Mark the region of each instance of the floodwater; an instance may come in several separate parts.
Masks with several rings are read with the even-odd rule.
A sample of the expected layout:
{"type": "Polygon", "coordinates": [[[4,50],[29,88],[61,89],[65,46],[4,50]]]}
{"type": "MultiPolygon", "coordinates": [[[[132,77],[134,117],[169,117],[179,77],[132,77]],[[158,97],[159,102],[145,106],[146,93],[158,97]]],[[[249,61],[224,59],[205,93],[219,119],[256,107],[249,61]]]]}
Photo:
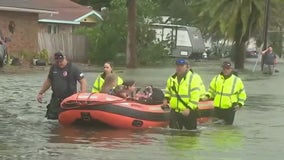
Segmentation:
{"type": "MultiPolygon", "coordinates": [[[[279,65],[280,72],[272,76],[264,75],[257,71],[253,73],[250,71],[253,67],[252,62],[245,67],[249,70],[240,73],[245,85],[248,96],[246,107],[236,114],[235,123],[233,126],[225,126],[213,124],[207,124],[199,126],[197,131],[180,131],[163,128],[140,130],[98,129],[91,127],[65,127],[61,126],[55,121],[49,121],[44,118],[46,104],[40,104],[36,102],[35,97],[47,73],[26,74],[14,75],[0,75],[0,160],[10,159],[37,160],[53,159],[72,160],[78,159],[87,160],[97,159],[102,160],[139,159],[155,159],[172,160],[176,159],[207,160],[252,160],[283,159],[284,153],[284,138],[282,137],[284,132],[284,78],[283,74],[284,70],[284,64],[279,65]]],[[[135,79],[140,86],[151,84],[157,87],[164,87],[166,78],[175,70],[170,66],[166,68],[148,68],[124,71],[121,76],[130,79],[135,79]]],[[[193,65],[195,71],[201,75],[206,85],[215,74],[219,72],[219,63],[201,62],[193,65]]],[[[96,77],[98,73],[85,73],[90,89],[93,81],[96,77]]],[[[45,96],[45,101],[49,100],[50,92],[45,96]]]]}

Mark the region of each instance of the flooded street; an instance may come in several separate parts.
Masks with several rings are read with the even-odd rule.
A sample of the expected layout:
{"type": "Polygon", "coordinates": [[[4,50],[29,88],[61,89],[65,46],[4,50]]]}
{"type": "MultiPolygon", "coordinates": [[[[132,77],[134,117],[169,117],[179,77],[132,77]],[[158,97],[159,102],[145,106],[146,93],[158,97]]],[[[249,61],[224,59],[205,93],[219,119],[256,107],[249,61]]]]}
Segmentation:
{"type": "MultiPolygon", "coordinates": [[[[246,107],[236,114],[235,123],[233,126],[227,126],[208,124],[199,126],[198,131],[177,131],[164,128],[159,128],[143,130],[130,130],[98,129],[90,127],[65,127],[61,126],[55,121],[49,121],[44,118],[47,104],[39,104],[36,100],[36,95],[43,81],[47,74],[47,71],[42,73],[13,75],[5,74],[0,75],[0,160],[12,159],[10,160],[19,159],[28,160],[63,159],[76,160],[74,159],[90,160],[94,159],[103,160],[136,159],[158,159],[169,160],[178,159],[207,160],[217,159],[232,160],[249,160],[256,159],[260,160],[275,159],[282,159],[284,155],[284,138],[282,137],[284,132],[284,63],[278,65],[280,72],[271,76],[262,74],[259,70],[252,74],[253,62],[246,64],[247,71],[242,72],[238,75],[243,79],[248,96],[246,107]]],[[[160,88],[164,88],[168,76],[174,72],[174,68],[169,67],[165,68],[148,68],[131,70],[127,70],[119,74],[125,79],[135,79],[140,87],[150,84],[160,88]]],[[[201,75],[207,87],[211,78],[219,72],[221,62],[201,62],[193,65],[193,69],[201,75]]],[[[89,91],[98,73],[85,73],[88,83],[89,91]]],[[[45,96],[45,101],[49,102],[50,90],[45,96]]]]}

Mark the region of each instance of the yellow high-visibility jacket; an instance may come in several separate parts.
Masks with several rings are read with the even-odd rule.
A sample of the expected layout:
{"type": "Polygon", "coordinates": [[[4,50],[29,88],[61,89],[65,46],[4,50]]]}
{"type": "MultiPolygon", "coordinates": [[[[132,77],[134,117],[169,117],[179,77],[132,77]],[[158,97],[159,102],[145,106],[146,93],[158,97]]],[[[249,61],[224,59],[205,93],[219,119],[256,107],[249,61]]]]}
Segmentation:
{"type": "Polygon", "coordinates": [[[234,106],[232,104],[236,103],[242,106],[243,106],[247,97],[242,80],[238,77],[232,74],[229,78],[225,79],[225,77],[221,74],[219,74],[212,79],[210,83],[210,86],[208,91],[210,98],[214,98],[214,107],[218,107],[223,109],[227,109],[234,106]]]}
{"type": "Polygon", "coordinates": [[[190,71],[188,71],[185,77],[182,78],[180,82],[178,82],[177,76],[175,73],[173,76],[169,77],[167,81],[167,85],[165,91],[165,98],[169,99],[169,104],[171,108],[175,110],[177,112],[181,112],[188,108],[192,110],[196,110],[198,108],[198,104],[200,96],[200,87],[199,89],[200,82],[199,78],[195,74],[190,71]],[[186,106],[179,100],[175,90],[176,90],[181,99],[187,104],[186,106]]]}
{"type": "Polygon", "coordinates": [[[201,77],[200,76],[200,75],[194,72],[195,77],[196,75],[196,80],[197,78],[199,82],[200,94],[200,98],[205,98],[208,93],[207,94],[206,89],[201,77]]]}
{"type": "MultiPolygon", "coordinates": [[[[103,73],[99,75],[93,84],[92,91],[92,93],[96,93],[100,92],[105,81],[103,77],[103,73]]],[[[117,85],[121,85],[123,82],[122,78],[118,76],[117,85]]]]}

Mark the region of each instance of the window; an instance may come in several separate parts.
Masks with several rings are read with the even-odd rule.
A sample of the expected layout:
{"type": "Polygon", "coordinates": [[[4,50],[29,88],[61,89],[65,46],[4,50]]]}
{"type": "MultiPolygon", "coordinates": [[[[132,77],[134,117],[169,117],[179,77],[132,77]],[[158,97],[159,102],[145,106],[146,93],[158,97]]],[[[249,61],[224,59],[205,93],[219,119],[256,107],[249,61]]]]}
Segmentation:
{"type": "Polygon", "coordinates": [[[190,47],[192,46],[190,38],[187,30],[178,30],[177,35],[177,46],[183,46],[190,47]]]}
{"type": "Polygon", "coordinates": [[[48,33],[51,34],[57,34],[59,31],[59,25],[55,24],[49,24],[48,27],[48,33]]]}

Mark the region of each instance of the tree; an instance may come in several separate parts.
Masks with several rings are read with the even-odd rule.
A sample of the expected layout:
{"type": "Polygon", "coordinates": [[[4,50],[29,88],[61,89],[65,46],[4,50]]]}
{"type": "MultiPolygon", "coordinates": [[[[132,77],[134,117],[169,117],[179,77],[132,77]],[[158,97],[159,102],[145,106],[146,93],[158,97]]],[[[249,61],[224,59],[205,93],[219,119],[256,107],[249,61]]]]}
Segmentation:
{"type": "Polygon", "coordinates": [[[271,28],[274,29],[280,27],[280,28],[282,27],[283,29],[284,25],[284,20],[282,16],[278,16],[280,15],[284,15],[284,11],[283,9],[284,5],[284,1],[282,0],[271,0],[271,14],[270,19],[271,19],[270,21],[271,25],[270,30],[271,28]]]}
{"type": "Polygon", "coordinates": [[[246,44],[252,34],[262,29],[264,16],[264,2],[257,0],[242,0],[244,1],[236,0],[197,0],[194,4],[195,7],[199,8],[200,11],[198,15],[198,23],[202,26],[204,30],[212,34],[223,35],[227,39],[234,41],[233,51],[235,64],[235,69],[243,69],[244,67],[245,52],[246,44]]]}
{"type": "Polygon", "coordinates": [[[102,7],[110,7],[110,4],[112,0],[71,0],[74,2],[78,3],[82,5],[90,6],[94,9],[100,11],[102,7]]]}
{"type": "Polygon", "coordinates": [[[155,1],[151,0],[144,0],[136,1],[137,4],[135,4],[137,8],[135,12],[137,15],[132,18],[133,14],[127,14],[128,10],[132,11],[129,5],[134,5],[132,4],[127,5],[126,0],[112,0],[110,4],[110,8],[105,12],[104,16],[104,20],[93,27],[89,28],[84,28],[77,31],[80,34],[88,35],[87,36],[91,45],[89,47],[89,56],[91,63],[102,64],[106,61],[112,61],[118,65],[126,65],[131,68],[135,67],[139,64],[144,65],[152,65],[161,62],[164,55],[166,51],[163,43],[155,43],[155,33],[151,30],[150,23],[149,19],[155,20],[155,16],[157,12],[158,5],[155,1]],[[128,28],[133,30],[134,28],[135,33],[131,35],[132,31],[129,35],[128,28]],[[128,24],[128,15],[130,20],[130,27],[128,24]],[[131,19],[135,17],[135,20],[131,19]]]}
{"type": "Polygon", "coordinates": [[[273,48],[274,51],[281,57],[282,57],[283,51],[283,39],[284,33],[283,35],[284,20],[282,16],[278,16],[284,14],[283,6],[284,8],[284,1],[282,0],[272,0],[271,3],[271,8],[270,21],[270,25],[268,34],[269,43],[272,44],[273,48]]]}
{"type": "Polygon", "coordinates": [[[128,32],[127,36],[126,59],[126,66],[129,68],[136,68],[138,64],[137,61],[137,30],[136,21],[137,11],[136,0],[129,0],[127,1],[128,15],[128,32]]]}

